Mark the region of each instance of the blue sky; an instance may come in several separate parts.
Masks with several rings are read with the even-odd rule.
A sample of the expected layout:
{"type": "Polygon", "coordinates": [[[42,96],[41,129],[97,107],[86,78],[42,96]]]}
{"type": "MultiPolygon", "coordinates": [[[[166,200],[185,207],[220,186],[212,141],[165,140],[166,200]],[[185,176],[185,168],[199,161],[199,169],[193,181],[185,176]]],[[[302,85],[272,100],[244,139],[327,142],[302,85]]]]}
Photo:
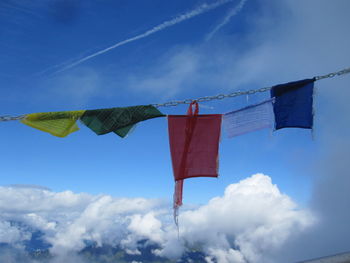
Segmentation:
{"type": "MultiPolygon", "coordinates": [[[[59,67],[49,70],[53,66],[79,58],[139,34],[180,14],[188,12],[204,3],[196,1],[178,4],[166,4],[161,1],[151,4],[142,1],[137,7],[131,2],[117,3],[108,0],[103,4],[91,2],[59,1],[54,4],[34,3],[26,13],[13,3],[6,11],[16,18],[3,24],[6,56],[1,65],[5,83],[6,96],[3,105],[4,114],[19,114],[45,111],[87,109],[144,104],[184,98],[213,95],[238,89],[258,88],[265,84],[278,84],[271,81],[255,85],[234,85],[234,79],[228,81],[226,88],[222,83],[205,83],[205,77],[180,76],[183,80],[168,87],[167,77],[175,83],[176,74],[182,75],[181,67],[188,67],[190,72],[202,55],[206,57],[212,48],[216,53],[222,43],[215,43],[219,37],[244,38],[249,32],[247,13],[251,16],[258,15],[261,10],[252,8],[260,4],[252,1],[226,26],[219,30],[211,40],[205,42],[205,38],[237,3],[227,3],[215,9],[145,38],[112,50],[65,71],[52,75],[59,67]],[[167,59],[173,60],[169,66],[167,59]],[[135,79],[126,83],[128,78],[135,79]]],[[[166,197],[172,189],[172,176],[166,122],[165,118],[141,123],[132,135],[124,140],[112,135],[98,137],[85,127],[78,132],[65,139],[59,139],[24,126],[19,123],[6,123],[6,132],[14,139],[6,140],[13,146],[13,140],[19,142],[20,150],[12,146],[6,161],[9,165],[5,172],[12,175],[3,184],[23,183],[44,185],[54,190],[69,190],[127,196],[166,197]],[[15,171],[11,168],[19,157],[22,164],[15,171]],[[17,130],[14,135],[11,129],[17,130]]],[[[285,171],[279,175],[285,166],[273,167],[269,161],[282,154],[280,149],[289,142],[282,142],[278,132],[271,136],[266,131],[253,134],[231,140],[222,137],[220,180],[206,179],[189,180],[185,197],[196,202],[202,202],[222,191],[226,185],[256,172],[274,173],[283,190],[288,192],[295,188],[294,180],[307,185],[308,179],[292,178],[285,171]],[[213,192],[204,190],[213,188],[213,192]]],[[[248,103],[246,97],[210,103],[214,109],[201,108],[202,113],[222,113],[267,97],[269,93],[251,97],[248,103]]],[[[300,145],[312,145],[308,131],[281,131],[300,145]]],[[[187,106],[180,106],[175,109],[162,108],[163,113],[184,114],[187,106]]],[[[213,63],[203,70],[214,70],[219,76],[222,65],[213,63]]],[[[239,44],[234,48],[244,52],[244,47],[239,44]]],[[[305,187],[300,194],[307,198],[305,187]]]]}
{"type": "MultiPolygon", "coordinates": [[[[15,115],[38,112],[118,107],[154,103],[226,93],[238,90],[254,89],[332,72],[349,66],[348,47],[350,43],[346,26],[350,22],[346,12],[350,5],[346,0],[328,1],[271,1],[267,3],[259,0],[238,1],[160,1],[93,1],[65,0],[24,2],[13,0],[0,2],[0,78],[1,82],[0,115],[15,115]],[[75,65],[76,62],[125,40],[138,36],[167,21],[174,21],[182,15],[207,8],[207,10],[145,37],[115,48],[75,65]],[[240,3],[242,7],[217,32],[213,31],[240,3]]],[[[2,148],[0,176],[0,185],[5,186],[16,184],[45,186],[55,192],[71,191],[75,193],[101,194],[116,197],[162,199],[170,208],[174,185],[169,149],[166,118],[158,118],[140,123],[132,134],[124,139],[112,134],[97,136],[82,124],[79,131],[63,139],[36,130],[17,122],[0,123],[2,148]]],[[[185,181],[184,201],[189,207],[206,204],[210,199],[222,195],[228,185],[236,183],[257,173],[267,174],[283,193],[295,201],[300,208],[308,209],[320,199],[315,197],[318,187],[325,177],[320,176],[320,163],[332,168],[334,163],[327,164],[326,156],[332,152],[334,145],[344,146],[348,118],[346,114],[335,117],[331,113],[350,111],[343,96],[349,81],[349,75],[317,82],[314,141],[309,130],[285,129],[273,133],[265,130],[230,139],[223,133],[220,148],[220,175],[218,179],[198,178],[185,181]],[[336,128],[331,132],[329,124],[336,128]]],[[[268,93],[209,102],[200,106],[200,113],[224,113],[269,98],[268,93]]],[[[173,108],[159,108],[164,114],[184,114],[188,107],[181,105],[173,108]]],[[[339,252],[339,246],[328,252],[339,252]]]]}

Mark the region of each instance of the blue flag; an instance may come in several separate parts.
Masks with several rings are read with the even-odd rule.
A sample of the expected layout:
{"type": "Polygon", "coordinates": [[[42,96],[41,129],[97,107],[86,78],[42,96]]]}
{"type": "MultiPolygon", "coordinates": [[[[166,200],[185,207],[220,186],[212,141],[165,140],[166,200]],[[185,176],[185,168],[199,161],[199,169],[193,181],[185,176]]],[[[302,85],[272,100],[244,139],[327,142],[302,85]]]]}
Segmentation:
{"type": "Polygon", "coordinates": [[[273,106],[275,117],[275,129],[287,128],[291,127],[300,128],[312,129],[313,123],[313,94],[314,84],[315,78],[311,79],[307,79],[278,85],[272,87],[271,92],[271,97],[275,97],[275,102],[273,106]]]}

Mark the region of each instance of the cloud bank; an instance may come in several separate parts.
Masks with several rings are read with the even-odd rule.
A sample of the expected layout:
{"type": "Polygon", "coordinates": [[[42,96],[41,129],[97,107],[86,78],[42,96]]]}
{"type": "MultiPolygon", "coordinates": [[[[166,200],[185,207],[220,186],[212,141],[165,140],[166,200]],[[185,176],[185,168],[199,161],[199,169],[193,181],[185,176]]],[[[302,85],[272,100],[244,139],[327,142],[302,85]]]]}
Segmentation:
{"type": "Polygon", "coordinates": [[[276,185],[272,184],[270,177],[262,174],[256,174],[238,183],[229,185],[222,196],[215,197],[205,204],[195,209],[183,210],[180,215],[180,238],[177,237],[177,231],[172,220],[171,204],[163,201],[140,198],[116,198],[105,195],[94,196],[82,193],[77,194],[69,191],[57,192],[36,188],[26,188],[0,187],[0,244],[8,244],[18,249],[24,248],[24,244],[33,238],[33,231],[39,231],[44,234],[39,238],[49,245],[49,250],[53,260],[63,259],[69,255],[75,255],[86,247],[87,242],[94,243],[97,247],[105,245],[121,247],[128,254],[140,254],[139,245],[144,240],[156,246],[152,253],[158,256],[174,259],[180,258],[182,254],[189,250],[200,249],[206,255],[205,262],[273,262],[273,254],[277,252],[290,237],[296,236],[314,224],[315,218],[306,210],[299,209],[289,197],[281,193],[276,185]]]}

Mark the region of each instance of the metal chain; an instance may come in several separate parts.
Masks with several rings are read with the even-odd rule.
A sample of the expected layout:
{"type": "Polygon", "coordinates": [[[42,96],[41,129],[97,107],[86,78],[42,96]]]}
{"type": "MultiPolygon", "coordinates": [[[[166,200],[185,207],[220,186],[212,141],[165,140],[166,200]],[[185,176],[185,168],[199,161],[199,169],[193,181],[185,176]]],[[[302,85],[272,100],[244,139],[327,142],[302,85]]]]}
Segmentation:
{"type": "Polygon", "coordinates": [[[316,81],[319,80],[327,78],[332,78],[336,76],[340,76],[341,75],[350,73],[350,68],[348,68],[335,72],[320,76],[317,76],[315,77],[316,81]]]}
{"type": "MultiPolygon", "coordinates": [[[[258,89],[243,91],[238,91],[227,94],[219,94],[215,96],[210,96],[202,97],[195,99],[188,99],[184,100],[172,101],[160,104],[152,104],[153,106],[158,107],[166,107],[177,106],[181,104],[189,104],[193,101],[201,102],[205,102],[215,100],[220,100],[222,99],[235,97],[245,95],[249,95],[254,94],[260,92],[265,92],[271,89],[273,87],[266,87],[258,89]]],[[[341,75],[350,73],[350,68],[346,68],[346,69],[320,76],[316,76],[315,79],[316,81],[327,78],[332,78],[336,76],[340,76],[341,75]]]]}
{"type": "Polygon", "coordinates": [[[265,88],[261,88],[253,90],[241,91],[237,91],[227,94],[220,94],[213,96],[208,96],[202,97],[195,99],[188,99],[184,100],[172,101],[160,104],[152,104],[153,106],[158,107],[166,107],[177,106],[181,104],[189,104],[194,101],[201,102],[206,102],[214,100],[221,100],[226,98],[230,98],[245,95],[249,95],[254,94],[260,92],[265,92],[271,89],[271,87],[263,87],[265,88]]]}
{"type": "Polygon", "coordinates": [[[21,115],[19,116],[0,116],[0,122],[3,121],[9,121],[20,120],[26,117],[24,116],[26,115],[21,115]]]}
{"type": "MultiPolygon", "coordinates": [[[[243,91],[237,91],[227,94],[220,94],[213,96],[208,96],[202,97],[195,99],[190,99],[171,101],[159,104],[152,104],[153,106],[158,107],[168,107],[177,106],[181,104],[189,104],[194,101],[201,102],[206,102],[214,100],[221,100],[227,98],[231,98],[244,95],[251,95],[256,93],[265,92],[271,89],[273,87],[266,87],[258,89],[243,91]]],[[[314,77],[316,81],[327,78],[331,78],[345,74],[349,74],[350,72],[350,68],[347,68],[342,70],[324,75],[314,77]]],[[[26,115],[21,115],[19,116],[0,116],[0,122],[3,121],[10,121],[23,119],[26,115]]]]}

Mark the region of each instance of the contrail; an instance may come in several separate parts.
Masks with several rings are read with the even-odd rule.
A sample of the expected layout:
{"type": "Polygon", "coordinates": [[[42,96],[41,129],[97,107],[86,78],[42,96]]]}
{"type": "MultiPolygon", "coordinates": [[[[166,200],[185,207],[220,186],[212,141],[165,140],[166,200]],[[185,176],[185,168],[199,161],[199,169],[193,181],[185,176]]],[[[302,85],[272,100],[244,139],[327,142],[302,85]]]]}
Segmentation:
{"type": "Polygon", "coordinates": [[[76,66],[86,61],[95,57],[103,54],[111,50],[137,40],[141,39],[172,26],[187,20],[204,13],[216,8],[229,2],[231,2],[234,0],[221,0],[217,2],[212,4],[206,4],[206,3],[191,11],[178,16],[170,20],[164,22],[141,34],[131,38],[124,40],[104,49],[82,58],[72,63],[53,73],[54,74],[61,72],[76,66]]]}
{"type": "Polygon", "coordinates": [[[229,22],[231,18],[239,13],[244,6],[247,0],[241,0],[239,4],[230,10],[227,15],[220,24],[217,25],[206,37],[206,41],[210,40],[217,31],[218,31],[225,25],[229,22]]]}

